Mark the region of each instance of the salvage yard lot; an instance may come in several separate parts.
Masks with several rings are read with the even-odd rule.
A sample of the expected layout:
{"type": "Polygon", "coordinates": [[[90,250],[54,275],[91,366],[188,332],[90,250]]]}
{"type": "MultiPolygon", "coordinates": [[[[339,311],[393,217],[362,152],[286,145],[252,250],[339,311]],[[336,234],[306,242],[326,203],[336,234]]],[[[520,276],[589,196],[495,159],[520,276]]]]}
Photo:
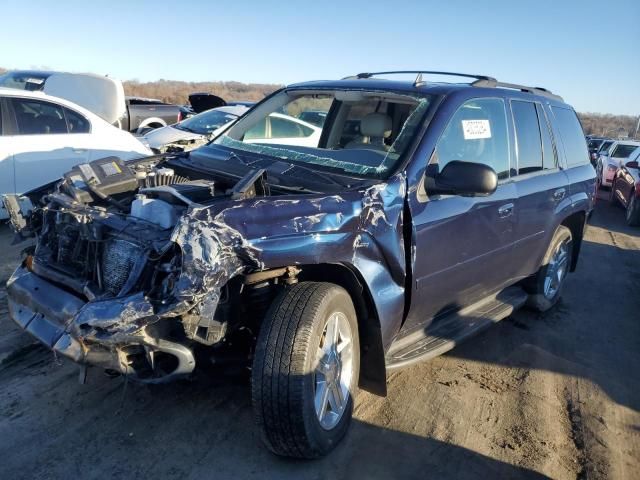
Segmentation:
{"type": "Polygon", "coordinates": [[[389,375],[387,399],[361,392],[357,400],[354,427],[343,442],[329,457],[311,462],[278,459],[263,448],[253,423],[248,378],[201,373],[191,381],[149,388],[104,376],[99,370],[90,371],[87,386],[77,383],[78,366],[56,358],[8,320],[4,285],[18,260],[20,246],[10,246],[12,236],[6,224],[0,227],[0,478],[135,478],[407,478],[634,478],[640,468],[640,229],[625,226],[623,211],[600,199],[588,230],[577,272],[569,276],[560,305],[543,316],[524,309],[446,355],[389,375]]]}

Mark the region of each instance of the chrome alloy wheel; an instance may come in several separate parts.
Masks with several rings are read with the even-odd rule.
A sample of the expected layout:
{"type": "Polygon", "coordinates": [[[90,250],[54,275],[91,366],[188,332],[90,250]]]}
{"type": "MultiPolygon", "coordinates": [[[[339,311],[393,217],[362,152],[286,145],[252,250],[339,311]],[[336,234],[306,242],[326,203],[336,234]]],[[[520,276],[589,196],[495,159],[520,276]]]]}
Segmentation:
{"type": "Polygon", "coordinates": [[[547,267],[546,274],[544,281],[544,296],[548,299],[552,299],[557,293],[567,272],[569,252],[568,241],[566,240],[558,244],[551,258],[547,267]]]}
{"type": "Polygon", "coordinates": [[[317,365],[314,371],[314,401],[316,414],[320,424],[325,430],[330,430],[336,426],[342,417],[349,400],[350,388],[353,378],[353,345],[351,328],[345,314],[341,312],[333,312],[328,318],[324,327],[321,339],[316,356],[317,365]]]}

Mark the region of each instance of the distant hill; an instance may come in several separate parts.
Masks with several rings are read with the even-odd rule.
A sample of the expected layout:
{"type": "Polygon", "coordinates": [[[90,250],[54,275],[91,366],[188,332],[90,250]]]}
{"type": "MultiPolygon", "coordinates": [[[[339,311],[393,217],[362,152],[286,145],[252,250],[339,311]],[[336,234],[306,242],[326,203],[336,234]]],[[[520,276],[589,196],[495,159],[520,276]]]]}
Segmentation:
{"type": "Polygon", "coordinates": [[[281,87],[281,85],[271,84],[247,84],[233,81],[227,82],[192,82],[174,81],[161,79],[153,82],[139,82],[135,80],[123,81],[126,95],[146,97],[160,99],[169,103],[182,104],[188,104],[188,95],[195,92],[205,92],[217,95],[228,101],[232,100],[239,101],[257,101],[281,87]]]}
{"type": "MultiPolygon", "coordinates": [[[[128,80],[123,82],[126,95],[154,98],[168,102],[182,105],[188,103],[188,94],[196,92],[210,92],[227,100],[244,101],[258,101],[282,86],[277,84],[248,84],[234,81],[224,82],[186,82],[160,79],[152,82],[140,82],[136,80],[128,80]]],[[[597,113],[578,113],[586,135],[604,135],[614,137],[634,137],[638,117],[597,113]]],[[[5,68],[0,68],[0,74],[6,72],[5,68]]]]}
{"type": "Polygon", "coordinates": [[[583,126],[584,131],[586,135],[608,136],[613,138],[624,137],[634,138],[636,132],[638,117],[623,115],[618,115],[594,113],[578,113],[579,117],[583,126]]]}

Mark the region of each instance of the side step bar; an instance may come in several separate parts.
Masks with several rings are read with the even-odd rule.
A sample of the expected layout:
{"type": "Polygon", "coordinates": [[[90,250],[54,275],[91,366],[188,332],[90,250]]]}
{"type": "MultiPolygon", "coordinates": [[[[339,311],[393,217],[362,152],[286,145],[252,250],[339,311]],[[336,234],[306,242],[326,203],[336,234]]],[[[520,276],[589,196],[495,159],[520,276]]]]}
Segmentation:
{"type": "Polygon", "coordinates": [[[387,372],[408,366],[421,361],[429,360],[452,349],[467,338],[504,319],[526,302],[527,294],[519,287],[509,287],[496,295],[465,308],[448,316],[437,320],[435,324],[430,325],[423,330],[419,330],[397,339],[391,346],[386,356],[387,372]]]}

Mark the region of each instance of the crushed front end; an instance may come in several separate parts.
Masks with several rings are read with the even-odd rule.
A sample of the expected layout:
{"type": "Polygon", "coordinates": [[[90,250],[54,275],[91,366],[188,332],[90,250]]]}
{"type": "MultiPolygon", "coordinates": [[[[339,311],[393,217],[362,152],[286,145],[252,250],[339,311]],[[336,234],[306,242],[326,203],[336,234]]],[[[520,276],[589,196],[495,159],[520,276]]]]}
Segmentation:
{"type": "MultiPolygon", "coordinates": [[[[233,338],[233,323],[226,318],[231,307],[240,313],[246,296],[260,297],[259,289],[244,278],[229,282],[232,277],[258,266],[248,247],[239,256],[233,249],[243,243],[235,232],[212,219],[206,224],[196,221],[197,212],[214,210],[215,201],[246,196],[246,191],[233,191],[233,185],[201,178],[192,179],[158,165],[158,158],[130,165],[113,158],[75,168],[54,188],[39,198],[4,199],[11,211],[13,222],[20,235],[37,237],[35,246],[27,249],[22,263],[7,283],[10,316],[20,326],[56,352],[81,364],[97,366],[147,382],[160,382],[189,374],[194,369],[199,346],[217,346],[224,339],[233,338]],[[198,230],[217,231],[215,240],[198,230]]],[[[253,172],[244,182],[254,196],[256,191],[252,183],[260,180],[260,172],[253,172]]],[[[251,302],[250,310],[260,303],[251,302]]]]}

